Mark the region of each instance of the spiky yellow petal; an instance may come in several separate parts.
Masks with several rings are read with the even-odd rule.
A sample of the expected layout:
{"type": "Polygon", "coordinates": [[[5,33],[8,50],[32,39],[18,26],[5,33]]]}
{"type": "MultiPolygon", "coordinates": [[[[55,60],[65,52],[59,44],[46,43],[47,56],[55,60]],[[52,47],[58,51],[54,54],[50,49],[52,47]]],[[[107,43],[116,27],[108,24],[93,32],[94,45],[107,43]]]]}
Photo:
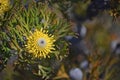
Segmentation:
{"type": "Polygon", "coordinates": [[[4,12],[8,11],[8,10],[10,6],[10,1],[8,0],[0,0],[0,14],[1,16],[4,12]]]}
{"type": "Polygon", "coordinates": [[[50,54],[52,50],[56,50],[54,48],[54,44],[55,40],[53,34],[52,36],[48,35],[48,31],[46,31],[42,29],[40,30],[35,30],[34,34],[33,32],[28,38],[27,36],[27,41],[26,48],[30,54],[31,53],[32,53],[34,57],[43,58],[49,57],[49,52],[50,54]]]}

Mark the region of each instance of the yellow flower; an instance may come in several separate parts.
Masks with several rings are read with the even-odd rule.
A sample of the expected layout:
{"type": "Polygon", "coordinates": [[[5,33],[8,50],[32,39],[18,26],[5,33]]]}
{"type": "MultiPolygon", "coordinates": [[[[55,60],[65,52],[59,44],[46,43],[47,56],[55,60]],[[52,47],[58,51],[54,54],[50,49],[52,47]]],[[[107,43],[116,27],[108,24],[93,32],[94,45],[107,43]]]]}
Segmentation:
{"type": "Polygon", "coordinates": [[[55,40],[53,35],[49,34],[51,35],[48,35],[48,31],[46,31],[42,29],[40,30],[35,30],[35,32],[34,33],[30,33],[32,34],[28,37],[27,38],[27,42],[26,47],[29,53],[33,53],[32,54],[34,57],[43,58],[49,57],[49,53],[53,52],[51,51],[56,49],[54,49],[54,44],[55,40]]]}
{"type": "Polygon", "coordinates": [[[10,0],[0,0],[0,14],[1,16],[4,12],[8,11],[10,2],[8,1],[10,0]]]}

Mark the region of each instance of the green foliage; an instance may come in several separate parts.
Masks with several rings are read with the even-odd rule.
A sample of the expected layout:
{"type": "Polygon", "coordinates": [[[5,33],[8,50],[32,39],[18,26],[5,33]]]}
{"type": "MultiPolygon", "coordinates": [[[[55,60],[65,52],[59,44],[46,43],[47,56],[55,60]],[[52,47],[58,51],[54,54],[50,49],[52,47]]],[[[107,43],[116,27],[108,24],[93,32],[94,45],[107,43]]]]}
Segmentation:
{"type": "MultiPolygon", "coordinates": [[[[2,34],[0,37],[2,38],[0,38],[2,42],[0,46],[1,46],[2,53],[5,58],[8,58],[12,55],[6,56],[12,51],[18,55],[18,59],[15,64],[15,70],[17,71],[22,70],[29,71],[37,76],[41,76],[42,78],[47,79],[54,75],[50,74],[50,73],[54,73],[54,69],[52,65],[51,64],[52,59],[54,59],[56,61],[62,61],[66,56],[68,52],[68,48],[67,50],[68,45],[66,41],[64,40],[64,36],[68,35],[69,33],[70,35],[72,34],[70,28],[70,27],[64,18],[61,18],[56,15],[60,15],[56,13],[55,14],[55,9],[49,8],[49,6],[45,3],[40,3],[42,2],[37,3],[34,1],[30,0],[26,8],[24,5],[21,0],[16,3],[17,4],[16,8],[13,10],[11,10],[15,12],[8,22],[4,21],[6,22],[4,30],[3,29],[0,33],[2,34]],[[54,53],[50,55],[51,57],[52,58],[42,59],[34,58],[33,56],[29,54],[25,47],[27,39],[26,38],[31,34],[29,33],[34,32],[35,29],[40,29],[43,28],[44,30],[48,30],[48,34],[51,34],[55,36],[55,41],[56,39],[55,46],[55,51],[51,52],[54,53]],[[35,73],[33,72],[34,70],[35,72],[35,73]],[[18,5],[19,3],[19,7],[18,5]]],[[[61,63],[57,63],[56,65],[60,64],[61,63]]],[[[52,62],[53,64],[55,63],[53,62],[52,62]]]]}

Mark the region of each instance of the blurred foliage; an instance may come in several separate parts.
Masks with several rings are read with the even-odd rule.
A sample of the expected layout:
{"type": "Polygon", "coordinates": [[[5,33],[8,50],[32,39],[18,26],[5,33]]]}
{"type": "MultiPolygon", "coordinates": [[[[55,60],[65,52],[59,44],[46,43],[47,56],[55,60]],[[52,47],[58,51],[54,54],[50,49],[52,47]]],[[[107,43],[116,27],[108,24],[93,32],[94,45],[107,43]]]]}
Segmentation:
{"type": "MultiPolygon", "coordinates": [[[[114,67],[118,67],[120,58],[113,52],[110,51],[112,51],[110,45],[113,39],[117,39],[114,34],[116,34],[110,30],[114,28],[113,24],[114,24],[112,21],[112,17],[111,19],[109,15],[108,17],[106,14],[102,14],[102,15],[99,16],[101,17],[97,17],[93,19],[95,20],[88,22],[87,22],[83,24],[87,27],[88,31],[87,35],[85,40],[87,41],[89,49],[91,50],[90,52],[90,56],[89,54],[88,59],[90,63],[89,71],[86,73],[85,71],[85,75],[84,80],[102,80],[100,79],[107,80],[118,80],[119,76],[117,71],[119,71],[120,69],[114,67]],[[104,17],[107,16],[107,17],[108,18],[104,17]],[[89,73],[89,77],[88,75],[89,73]]],[[[118,26],[116,27],[119,27],[119,24],[115,24],[118,26]]]]}
{"type": "Polygon", "coordinates": [[[111,16],[115,17],[116,18],[120,16],[120,0],[110,0],[112,2],[110,4],[111,8],[110,6],[110,11],[109,11],[111,16]]]}

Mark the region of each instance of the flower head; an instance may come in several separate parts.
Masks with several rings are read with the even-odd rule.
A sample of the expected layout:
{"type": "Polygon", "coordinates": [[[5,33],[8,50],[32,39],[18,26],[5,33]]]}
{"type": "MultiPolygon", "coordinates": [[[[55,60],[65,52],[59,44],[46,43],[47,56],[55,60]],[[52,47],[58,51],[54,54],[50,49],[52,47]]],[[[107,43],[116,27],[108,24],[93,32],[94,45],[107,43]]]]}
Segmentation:
{"type": "Polygon", "coordinates": [[[54,36],[52,35],[50,35],[47,33],[48,32],[42,29],[40,30],[35,30],[35,32],[34,33],[30,33],[32,34],[28,37],[27,38],[28,41],[27,42],[26,47],[30,54],[31,53],[32,53],[34,57],[43,58],[49,57],[49,53],[53,52],[51,51],[54,50],[54,41],[55,43],[54,36]]]}
{"type": "Polygon", "coordinates": [[[1,16],[4,12],[8,11],[10,2],[8,1],[10,0],[0,0],[0,14],[1,16]]]}

